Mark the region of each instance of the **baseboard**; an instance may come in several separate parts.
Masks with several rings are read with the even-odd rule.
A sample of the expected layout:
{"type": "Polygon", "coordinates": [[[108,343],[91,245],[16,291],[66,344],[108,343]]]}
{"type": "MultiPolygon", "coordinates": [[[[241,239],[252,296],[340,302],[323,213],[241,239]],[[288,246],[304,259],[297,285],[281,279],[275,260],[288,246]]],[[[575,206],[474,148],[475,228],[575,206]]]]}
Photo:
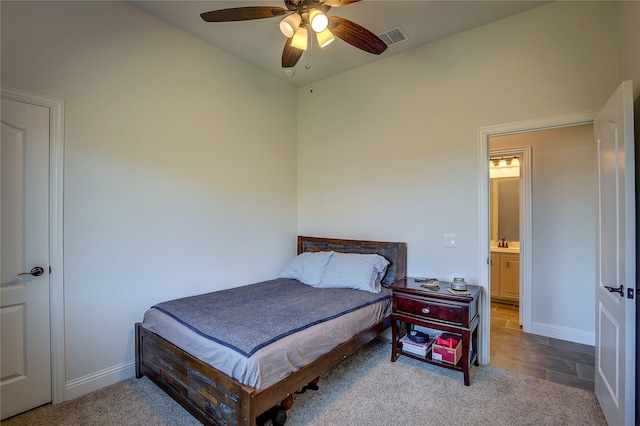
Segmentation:
{"type": "Polygon", "coordinates": [[[105,369],[67,382],[65,392],[65,400],[70,400],[126,379],[135,375],[135,362],[134,360],[105,369]]]}
{"type": "Polygon", "coordinates": [[[534,334],[587,345],[595,346],[595,332],[593,332],[550,324],[537,322],[532,322],[531,333],[534,334]]]}

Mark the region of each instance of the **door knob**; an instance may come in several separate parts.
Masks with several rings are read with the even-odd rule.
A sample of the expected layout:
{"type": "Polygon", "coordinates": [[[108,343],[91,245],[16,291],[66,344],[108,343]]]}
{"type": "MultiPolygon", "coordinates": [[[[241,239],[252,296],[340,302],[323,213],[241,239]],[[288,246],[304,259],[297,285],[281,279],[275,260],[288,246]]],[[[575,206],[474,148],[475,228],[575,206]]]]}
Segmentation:
{"type": "Polygon", "coordinates": [[[43,275],[44,271],[43,267],[37,266],[33,268],[32,269],[30,272],[26,272],[18,274],[18,276],[25,275],[39,276],[43,275]]]}
{"type": "Polygon", "coordinates": [[[619,293],[621,297],[624,297],[624,286],[620,284],[619,288],[612,287],[610,286],[603,286],[610,292],[615,293],[619,293]]]}

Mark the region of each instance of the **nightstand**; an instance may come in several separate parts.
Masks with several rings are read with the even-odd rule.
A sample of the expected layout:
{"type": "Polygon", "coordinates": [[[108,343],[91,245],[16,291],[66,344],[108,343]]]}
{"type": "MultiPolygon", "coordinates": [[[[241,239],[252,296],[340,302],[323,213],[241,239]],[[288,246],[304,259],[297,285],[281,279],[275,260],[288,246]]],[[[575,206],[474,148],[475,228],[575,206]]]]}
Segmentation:
{"type": "Polygon", "coordinates": [[[412,278],[406,278],[391,285],[393,309],[391,317],[392,321],[392,349],[391,362],[395,361],[400,354],[406,356],[450,369],[463,372],[465,386],[470,386],[469,372],[471,363],[478,366],[478,343],[477,330],[479,323],[479,297],[482,291],[482,287],[467,285],[468,295],[454,295],[449,292],[450,282],[439,282],[439,290],[430,290],[422,286],[412,278]],[[436,331],[458,336],[461,340],[462,353],[459,361],[455,364],[432,359],[432,349],[424,356],[414,354],[402,350],[402,344],[400,340],[412,325],[422,326],[436,331]]]}

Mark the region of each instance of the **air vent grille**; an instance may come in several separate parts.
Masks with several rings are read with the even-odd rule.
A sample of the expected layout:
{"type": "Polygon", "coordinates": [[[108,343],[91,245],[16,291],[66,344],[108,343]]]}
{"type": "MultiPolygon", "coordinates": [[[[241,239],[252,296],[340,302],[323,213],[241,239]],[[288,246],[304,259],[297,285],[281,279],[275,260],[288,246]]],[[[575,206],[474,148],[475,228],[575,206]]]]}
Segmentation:
{"type": "Polygon", "coordinates": [[[407,35],[403,29],[399,26],[397,27],[377,36],[383,41],[383,42],[389,46],[395,44],[405,41],[409,39],[407,35]]]}

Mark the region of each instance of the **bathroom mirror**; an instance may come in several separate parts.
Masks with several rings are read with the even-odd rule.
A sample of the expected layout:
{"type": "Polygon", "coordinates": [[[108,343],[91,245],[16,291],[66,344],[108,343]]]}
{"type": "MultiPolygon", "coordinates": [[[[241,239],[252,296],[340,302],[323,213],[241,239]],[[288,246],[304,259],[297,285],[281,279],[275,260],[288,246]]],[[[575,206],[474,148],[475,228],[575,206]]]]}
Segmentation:
{"type": "Polygon", "coordinates": [[[519,241],[519,217],[520,182],[518,177],[512,178],[492,178],[490,188],[491,212],[491,240],[497,241],[505,237],[507,241],[519,241]]]}

